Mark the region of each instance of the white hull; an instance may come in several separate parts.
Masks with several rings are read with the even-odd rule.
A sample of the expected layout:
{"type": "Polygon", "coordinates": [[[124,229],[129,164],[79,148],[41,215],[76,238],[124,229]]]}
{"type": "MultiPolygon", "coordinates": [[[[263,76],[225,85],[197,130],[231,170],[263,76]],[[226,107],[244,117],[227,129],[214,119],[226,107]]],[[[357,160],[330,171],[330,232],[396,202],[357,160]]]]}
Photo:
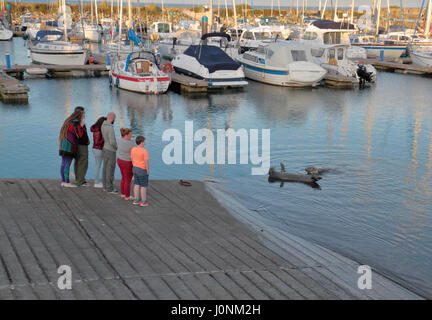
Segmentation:
{"type": "Polygon", "coordinates": [[[13,36],[13,32],[12,31],[7,29],[2,29],[4,30],[0,30],[0,41],[4,41],[11,40],[13,36]]]}
{"type": "Polygon", "coordinates": [[[147,94],[161,94],[167,91],[171,81],[169,76],[156,76],[134,77],[130,77],[122,76],[110,71],[110,80],[111,84],[119,88],[130,91],[147,94]]]}
{"type": "Polygon", "coordinates": [[[381,52],[383,52],[383,58],[386,59],[395,59],[399,58],[402,54],[406,52],[406,46],[383,46],[377,45],[371,44],[373,45],[362,45],[363,48],[366,49],[368,58],[380,58],[381,56],[381,52]]]}
{"type": "Polygon", "coordinates": [[[432,67],[432,53],[430,52],[410,52],[410,56],[413,64],[416,65],[428,67],[432,67]]]}
{"type": "Polygon", "coordinates": [[[321,68],[322,71],[304,70],[274,69],[264,68],[245,63],[241,61],[244,67],[244,72],[246,77],[253,80],[265,83],[279,86],[296,87],[309,87],[318,85],[325,75],[327,73],[321,68]]]}
{"type": "Polygon", "coordinates": [[[42,53],[31,51],[31,58],[33,62],[41,64],[60,65],[84,65],[86,61],[86,54],[85,52],[69,54],[67,53],[55,53],[57,54],[49,53],[42,53]]]}

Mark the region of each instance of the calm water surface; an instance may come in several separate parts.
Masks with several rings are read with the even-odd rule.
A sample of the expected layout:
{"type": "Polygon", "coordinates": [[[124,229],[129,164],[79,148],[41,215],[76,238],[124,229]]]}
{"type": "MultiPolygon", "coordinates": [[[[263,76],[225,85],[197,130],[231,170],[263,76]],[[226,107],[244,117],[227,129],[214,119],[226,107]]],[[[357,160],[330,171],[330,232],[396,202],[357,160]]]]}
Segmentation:
{"type": "MultiPolygon", "coordinates": [[[[227,190],[237,197],[248,207],[257,211],[272,224],[350,257],[364,264],[368,264],[427,297],[432,298],[432,107],[432,79],[380,72],[377,85],[369,89],[346,91],[323,88],[303,90],[292,90],[252,82],[244,91],[232,91],[200,97],[186,97],[173,92],[160,96],[146,96],[109,88],[107,78],[57,80],[33,79],[24,81],[31,88],[29,105],[7,105],[0,103],[0,177],[58,178],[60,162],[57,139],[59,129],[65,117],[79,104],[87,108],[86,120],[89,125],[98,117],[112,111],[117,112],[116,133],[120,127],[132,127],[135,134],[146,135],[150,154],[153,179],[216,179],[221,181],[227,190]],[[184,131],[184,120],[193,120],[195,129],[208,128],[215,130],[221,128],[271,128],[271,163],[277,167],[282,160],[289,171],[298,172],[311,165],[334,168],[320,182],[321,189],[314,189],[304,184],[286,183],[282,187],[277,183],[269,183],[266,176],[251,176],[249,165],[183,165],[167,166],[162,162],[161,153],[166,143],[160,140],[164,129],[175,128],[184,131]]],[[[26,51],[19,39],[12,42],[0,43],[0,58],[7,46],[14,50],[14,63],[26,63],[26,51]]],[[[88,177],[92,178],[93,162],[91,157],[88,177]]]]}

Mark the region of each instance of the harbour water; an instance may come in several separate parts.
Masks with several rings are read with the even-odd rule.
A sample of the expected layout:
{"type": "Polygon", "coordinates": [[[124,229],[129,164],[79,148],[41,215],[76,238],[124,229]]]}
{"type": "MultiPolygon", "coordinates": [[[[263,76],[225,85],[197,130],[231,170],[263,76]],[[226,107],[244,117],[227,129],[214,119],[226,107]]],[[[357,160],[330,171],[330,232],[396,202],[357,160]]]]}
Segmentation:
{"type": "MultiPolygon", "coordinates": [[[[112,110],[117,114],[115,131],[122,127],[131,127],[135,135],[142,134],[146,136],[151,159],[151,179],[207,179],[220,181],[226,190],[249,208],[257,212],[278,227],[371,266],[405,286],[432,299],[432,181],[432,138],[431,79],[413,76],[379,72],[377,84],[364,90],[338,90],[323,88],[295,90],[270,86],[253,82],[242,91],[230,91],[194,97],[171,92],[158,96],[147,96],[110,88],[107,78],[73,79],[30,79],[24,81],[30,90],[28,105],[7,105],[0,102],[0,177],[58,178],[60,162],[58,154],[58,131],[65,117],[79,104],[86,108],[86,120],[88,127],[100,116],[112,110]],[[271,129],[271,165],[278,167],[283,160],[288,172],[300,172],[310,165],[332,168],[320,182],[320,189],[297,183],[269,183],[266,176],[251,176],[251,165],[166,165],[161,158],[162,150],[168,144],[161,139],[163,131],[173,127],[183,132],[186,120],[192,120],[195,128],[271,129]]],[[[4,54],[7,45],[13,53],[13,63],[28,62],[21,38],[12,42],[0,43],[0,55],[4,54]]],[[[93,178],[93,160],[90,152],[88,177],[93,178]]]]}

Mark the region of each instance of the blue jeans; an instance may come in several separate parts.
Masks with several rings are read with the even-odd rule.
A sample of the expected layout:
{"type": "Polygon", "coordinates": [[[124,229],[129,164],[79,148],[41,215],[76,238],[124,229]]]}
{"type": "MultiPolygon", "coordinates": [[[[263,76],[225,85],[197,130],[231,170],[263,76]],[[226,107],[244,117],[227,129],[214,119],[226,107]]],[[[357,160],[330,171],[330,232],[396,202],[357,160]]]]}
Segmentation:
{"type": "Polygon", "coordinates": [[[95,159],[95,167],[94,178],[94,182],[95,184],[99,184],[101,182],[99,178],[100,171],[103,161],[103,151],[98,149],[94,149],[94,148],[92,149],[95,159]]]}

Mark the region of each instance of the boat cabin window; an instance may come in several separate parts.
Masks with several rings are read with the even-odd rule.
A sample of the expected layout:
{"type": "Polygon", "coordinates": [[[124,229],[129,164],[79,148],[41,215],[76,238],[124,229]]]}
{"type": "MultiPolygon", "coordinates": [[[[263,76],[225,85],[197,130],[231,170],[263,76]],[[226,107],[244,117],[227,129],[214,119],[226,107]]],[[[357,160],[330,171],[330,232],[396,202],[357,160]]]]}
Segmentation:
{"type": "Polygon", "coordinates": [[[333,48],[331,49],[329,49],[328,52],[328,58],[331,59],[335,59],[335,49],[333,48]]]}
{"type": "Polygon", "coordinates": [[[314,57],[322,57],[323,53],[324,55],[325,50],[321,48],[312,48],[311,51],[311,55],[314,57]]]}
{"type": "Polygon", "coordinates": [[[396,35],[391,35],[389,38],[389,40],[398,40],[398,36],[396,35]]]}
{"type": "Polygon", "coordinates": [[[337,60],[343,60],[344,56],[344,49],[342,48],[338,48],[337,51],[337,60]]]}
{"type": "Polygon", "coordinates": [[[256,50],[257,53],[265,54],[265,48],[263,47],[258,47],[256,50]]]}
{"type": "Polygon", "coordinates": [[[138,74],[148,74],[149,72],[150,66],[150,62],[146,60],[139,60],[134,63],[135,68],[135,72],[138,74]]]}
{"type": "Polygon", "coordinates": [[[157,32],[160,33],[168,33],[170,32],[170,28],[169,24],[163,23],[159,23],[157,26],[157,32]]]}
{"type": "Polygon", "coordinates": [[[303,50],[291,50],[291,54],[293,59],[293,61],[307,61],[306,54],[307,53],[303,50]]]}
{"type": "Polygon", "coordinates": [[[283,39],[283,36],[281,32],[272,32],[272,37],[275,38],[283,39]]]}
{"type": "Polygon", "coordinates": [[[408,41],[411,39],[407,36],[400,36],[400,40],[403,41],[408,41]]]}
{"type": "Polygon", "coordinates": [[[255,56],[248,53],[244,53],[243,58],[247,60],[253,61],[253,62],[257,63],[259,62],[259,58],[255,56]]]}
{"type": "Polygon", "coordinates": [[[328,32],[324,34],[324,44],[340,44],[341,42],[341,33],[337,32],[328,32]]]}
{"type": "Polygon", "coordinates": [[[245,32],[245,33],[243,38],[247,40],[254,40],[254,36],[252,32],[245,32]]]}
{"type": "Polygon", "coordinates": [[[260,40],[269,39],[271,36],[272,35],[268,32],[256,32],[255,35],[256,40],[260,40]]]}
{"type": "Polygon", "coordinates": [[[314,40],[318,38],[318,34],[314,32],[305,32],[303,36],[302,37],[303,40],[314,40]]]}
{"type": "Polygon", "coordinates": [[[273,55],[274,53],[275,52],[270,49],[267,49],[266,56],[269,60],[273,55]]]}
{"type": "Polygon", "coordinates": [[[352,38],[352,43],[357,44],[359,43],[359,39],[358,38],[354,38],[353,40],[352,38]]]}

